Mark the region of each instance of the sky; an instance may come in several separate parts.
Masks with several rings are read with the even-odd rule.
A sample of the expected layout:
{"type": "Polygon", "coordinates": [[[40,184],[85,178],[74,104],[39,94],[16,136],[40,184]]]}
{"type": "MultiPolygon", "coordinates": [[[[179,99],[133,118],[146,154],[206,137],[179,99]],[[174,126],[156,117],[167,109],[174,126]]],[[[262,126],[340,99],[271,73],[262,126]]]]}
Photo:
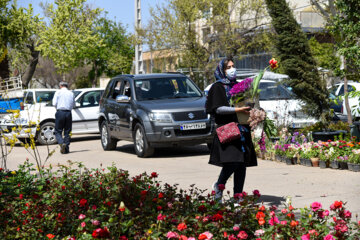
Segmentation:
{"type": "MultiPolygon", "coordinates": [[[[135,4],[134,0],[87,0],[87,3],[91,5],[94,8],[98,7],[103,9],[103,10],[108,12],[107,15],[109,19],[114,20],[121,23],[126,26],[128,31],[132,33],[134,32],[134,24],[135,4]]],[[[166,2],[166,0],[141,0],[142,22],[145,26],[150,17],[149,11],[150,7],[155,7],[158,3],[160,4],[166,2]]],[[[32,4],[35,14],[42,14],[42,10],[40,7],[40,2],[46,2],[50,3],[54,0],[18,0],[17,2],[19,6],[27,7],[29,3],[32,4]]]]}

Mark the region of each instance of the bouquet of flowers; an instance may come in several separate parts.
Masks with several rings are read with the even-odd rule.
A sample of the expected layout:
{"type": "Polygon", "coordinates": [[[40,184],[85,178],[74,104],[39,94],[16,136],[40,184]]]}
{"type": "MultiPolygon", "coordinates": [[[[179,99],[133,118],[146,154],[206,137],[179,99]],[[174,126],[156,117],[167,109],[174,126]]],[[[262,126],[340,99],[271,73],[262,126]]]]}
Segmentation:
{"type": "Polygon", "coordinates": [[[269,66],[263,70],[254,78],[247,78],[240,82],[236,84],[231,88],[229,92],[231,96],[230,103],[238,107],[248,106],[251,107],[250,115],[243,113],[237,113],[238,119],[240,124],[249,124],[252,130],[253,130],[258,126],[262,124],[263,128],[261,139],[263,140],[264,134],[268,137],[276,135],[276,128],[272,120],[266,117],[266,114],[264,110],[260,108],[258,99],[260,91],[259,88],[259,83],[263,76],[265,71],[269,68],[273,70],[278,67],[278,63],[274,58],[269,61],[269,66]]]}

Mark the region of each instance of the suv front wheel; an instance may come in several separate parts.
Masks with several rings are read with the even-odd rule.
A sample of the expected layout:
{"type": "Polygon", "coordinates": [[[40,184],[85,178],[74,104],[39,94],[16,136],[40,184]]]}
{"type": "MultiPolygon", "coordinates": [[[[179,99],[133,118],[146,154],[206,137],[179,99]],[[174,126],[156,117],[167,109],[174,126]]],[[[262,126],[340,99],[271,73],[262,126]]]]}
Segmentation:
{"type": "Polygon", "coordinates": [[[138,122],[135,126],[133,135],[135,151],[138,157],[142,157],[143,158],[151,156],[154,152],[154,148],[150,147],[148,142],[146,138],[145,132],[143,126],[139,123],[138,122]]]}
{"type": "Polygon", "coordinates": [[[103,121],[101,125],[100,132],[101,130],[101,142],[102,146],[105,151],[112,150],[116,149],[117,141],[110,136],[106,122],[107,121],[103,121]]]}

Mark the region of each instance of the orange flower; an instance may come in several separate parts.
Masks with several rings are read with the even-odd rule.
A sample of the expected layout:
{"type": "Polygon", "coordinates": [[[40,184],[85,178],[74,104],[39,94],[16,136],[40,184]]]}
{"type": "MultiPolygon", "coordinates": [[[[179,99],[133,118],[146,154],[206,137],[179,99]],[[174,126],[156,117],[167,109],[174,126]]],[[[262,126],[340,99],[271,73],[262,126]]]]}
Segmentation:
{"type": "Polygon", "coordinates": [[[350,147],[354,147],[354,144],[350,143],[346,144],[350,147]]]}
{"type": "Polygon", "coordinates": [[[271,69],[274,69],[278,68],[278,61],[274,58],[272,58],[269,62],[271,69]]]}
{"type": "Polygon", "coordinates": [[[291,227],[296,227],[299,223],[300,222],[296,221],[292,220],[290,224],[291,227]]]}
{"type": "Polygon", "coordinates": [[[50,234],[45,235],[50,239],[51,239],[55,237],[55,235],[48,233],[50,234]]]}
{"type": "Polygon", "coordinates": [[[264,218],[260,218],[258,221],[259,225],[264,225],[265,223],[265,219],[264,218]]]}
{"type": "Polygon", "coordinates": [[[264,213],[259,211],[256,215],[256,219],[264,218],[265,216],[265,214],[264,213]]]}

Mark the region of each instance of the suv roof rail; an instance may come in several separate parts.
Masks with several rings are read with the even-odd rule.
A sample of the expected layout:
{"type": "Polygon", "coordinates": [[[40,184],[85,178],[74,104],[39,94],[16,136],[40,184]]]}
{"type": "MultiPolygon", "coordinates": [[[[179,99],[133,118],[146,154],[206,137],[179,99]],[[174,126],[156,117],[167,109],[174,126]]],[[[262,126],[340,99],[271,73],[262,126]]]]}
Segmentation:
{"type": "Polygon", "coordinates": [[[128,77],[134,77],[134,75],[132,74],[118,74],[120,75],[116,75],[115,77],[119,77],[123,76],[128,77]]]}
{"type": "Polygon", "coordinates": [[[180,72],[165,72],[163,73],[172,74],[177,74],[186,75],[184,73],[180,72]]]}

